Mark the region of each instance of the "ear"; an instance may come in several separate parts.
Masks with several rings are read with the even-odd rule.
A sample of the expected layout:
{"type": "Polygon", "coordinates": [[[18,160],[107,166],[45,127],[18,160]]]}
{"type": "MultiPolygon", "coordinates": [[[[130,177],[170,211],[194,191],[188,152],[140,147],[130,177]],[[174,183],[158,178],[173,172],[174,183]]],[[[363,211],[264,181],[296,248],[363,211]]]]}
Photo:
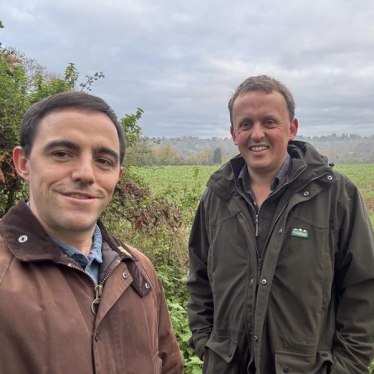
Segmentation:
{"type": "Polygon", "coordinates": [[[120,179],[123,174],[123,168],[121,167],[119,171],[119,174],[118,179],[120,179]]]}
{"type": "Polygon", "coordinates": [[[27,158],[23,147],[18,146],[14,148],[13,153],[13,161],[18,174],[24,179],[28,181],[30,176],[29,169],[29,159],[27,158]]]}
{"type": "Polygon", "coordinates": [[[298,129],[298,120],[295,118],[294,118],[291,123],[290,126],[290,135],[289,139],[292,140],[296,137],[298,129]]]}
{"type": "Polygon", "coordinates": [[[230,131],[233,141],[236,146],[238,145],[236,137],[235,131],[232,125],[230,127],[230,131]]]}

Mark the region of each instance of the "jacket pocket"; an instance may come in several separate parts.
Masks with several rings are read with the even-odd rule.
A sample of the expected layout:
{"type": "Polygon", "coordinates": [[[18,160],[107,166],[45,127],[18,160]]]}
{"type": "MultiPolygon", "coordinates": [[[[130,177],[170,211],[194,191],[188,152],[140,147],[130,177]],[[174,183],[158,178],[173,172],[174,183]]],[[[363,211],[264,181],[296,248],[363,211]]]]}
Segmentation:
{"type": "Polygon", "coordinates": [[[332,364],[333,360],[331,352],[327,350],[322,350],[317,352],[317,354],[310,355],[293,353],[287,352],[278,352],[275,354],[276,366],[276,374],[282,374],[286,373],[293,374],[326,374],[330,373],[330,368],[332,364]]]}
{"type": "Polygon", "coordinates": [[[162,374],[162,361],[159,356],[159,352],[157,352],[153,359],[154,373],[155,374],[162,374]]]}
{"type": "Polygon", "coordinates": [[[206,345],[208,349],[207,353],[205,357],[203,368],[203,374],[215,374],[219,373],[232,374],[238,374],[238,365],[237,358],[235,358],[235,354],[237,350],[237,342],[232,339],[228,337],[219,337],[215,335],[211,335],[206,345]]]}

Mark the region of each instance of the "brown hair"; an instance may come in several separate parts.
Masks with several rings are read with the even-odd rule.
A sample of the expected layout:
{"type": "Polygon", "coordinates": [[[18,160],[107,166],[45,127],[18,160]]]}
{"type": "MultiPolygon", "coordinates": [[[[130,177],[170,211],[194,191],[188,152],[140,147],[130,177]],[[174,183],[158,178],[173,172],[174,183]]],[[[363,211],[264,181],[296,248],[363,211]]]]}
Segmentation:
{"type": "Polygon", "coordinates": [[[108,116],[116,128],[120,146],[120,164],[122,164],[125,153],[125,142],[124,131],[116,115],[111,107],[102,99],[93,95],[81,92],[69,91],[49,96],[34,104],[28,109],[23,118],[21,126],[20,144],[24,149],[27,157],[30,155],[37,129],[41,121],[45,116],[53,111],[68,109],[81,109],[88,112],[98,112],[103,113],[108,116]]]}
{"type": "Polygon", "coordinates": [[[264,75],[260,75],[262,76],[250,77],[248,78],[238,86],[236,90],[230,100],[228,104],[228,108],[230,113],[230,122],[233,127],[232,117],[233,105],[238,96],[242,95],[248,92],[255,91],[263,91],[269,93],[276,91],[280,93],[285,98],[289,114],[290,121],[294,120],[295,112],[295,103],[292,95],[285,85],[284,85],[279,81],[271,77],[264,75]]]}

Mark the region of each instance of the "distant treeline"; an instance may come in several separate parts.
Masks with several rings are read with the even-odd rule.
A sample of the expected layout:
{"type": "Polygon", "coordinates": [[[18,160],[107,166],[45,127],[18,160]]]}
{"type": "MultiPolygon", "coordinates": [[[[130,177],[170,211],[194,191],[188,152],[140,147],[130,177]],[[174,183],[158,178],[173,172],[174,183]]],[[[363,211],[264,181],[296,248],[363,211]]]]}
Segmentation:
{"type": "MultiPolygon", "coordinates": [[[[134,147],[129,149],[127,160],[130,165],[204,165],[221,164],[237,154],[238,151],[231,138],[220,138],[214,137],[205,139],[189,136],[170,138],[164,137],[151,139],[144,138],[141,146],[134,147]]],[[[339,135],[333,134],[325,136],[298,136],[296,140],[306,141],[313,145],[320,153],[328,157],[329,161],[338,164],[369,164],[374,163],[374,135],[368,136],[363,136],[355,134],[345,134],[339,135]]]]}

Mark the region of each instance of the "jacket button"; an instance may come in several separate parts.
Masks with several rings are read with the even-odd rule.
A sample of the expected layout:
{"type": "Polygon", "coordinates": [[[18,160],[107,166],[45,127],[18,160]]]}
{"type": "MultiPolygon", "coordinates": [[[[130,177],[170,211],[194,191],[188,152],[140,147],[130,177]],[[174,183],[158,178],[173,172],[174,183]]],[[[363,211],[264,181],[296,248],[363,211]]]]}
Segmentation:
{"type": "Polygon", "coordinates": [[[254,336],[254,341],[257,342],[258,341],[258,337],[256,336],[254,336]]]}
{"type": "Polygon", "coordinates": [[[264,285],[268,284],[267,283],[267,280],[265,279],[264,279],[260,282],[264,285]]]}
{"type": "Polygon", "coordinates": [[[150,287],[149,283],[145,283],[145,286],[148,290],[150,287]]]}
{"type": "Polygon", "coordinates": [[[331,181],[333,178],[331,175],[328,175],[327,178],[327,180],[331,181]]]}
{"type": "Polygon", "coordinates": [[[99,339],[99,333],[97,330],[94,336],[95,341],[97,342],[99,339]]]}
{"type": "Polygon", "coordinates": [[[254,282],[254,279],[252,277],[250,281],[253,285],[254,282]]]}
{"type": "Polygon", "coordinates": [[[309,191],[305,191],[303,194],[304,196],[308,196],[309,195],[309,191]]]}
{"type": "Polygon", "coordinates": [[[287,366],[286,365],[283,369],[284,374],[285,373],[289,373],[290,371],[289,367],[287,366]]]}
{"type": "Polygon", "coordinates": [[[122,275],[124,279],[128,279],[128,276],[126,272],[125,271],[122,275]]]}
{"type": "Polygon", "coordinates": [[[27,235],[21,235],[18,239],[19,243],[23,243],[27,241],[28,239],[27,235]]]}
{"type": "Polygon", "coordinates": [[[231,358],[232,356],[232,352],[229,352],[228,357],[231,358]]]}
{"type": "Polygon", "coordinates": [[[279,229],[278,233],[281,234],[282,234],[283,230],[284,229],[279,229]]]}

